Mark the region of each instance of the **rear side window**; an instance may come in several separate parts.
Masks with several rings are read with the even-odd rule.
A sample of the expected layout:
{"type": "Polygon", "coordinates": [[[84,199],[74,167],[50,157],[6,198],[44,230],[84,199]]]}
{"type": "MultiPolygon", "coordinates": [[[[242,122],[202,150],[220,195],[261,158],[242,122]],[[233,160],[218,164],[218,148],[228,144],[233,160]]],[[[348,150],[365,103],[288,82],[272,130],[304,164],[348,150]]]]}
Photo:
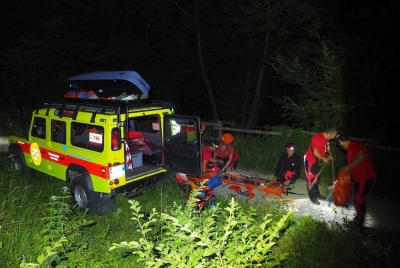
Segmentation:
{"type": "Polygon", "coordinates": [[[59,143],[65,144],[66,136],[66,124],[64,121],[56,120],[51,120],[52,131],[52,135],[51,137],[52,141],[59,143]]]}
{"type": "Polygon", "coordinates": [[[88,124],[72,122],[71,127],[71,144],[75,146],[95,151],[100,152],[104,151],[104,128],[100,126],[88,124]]]}

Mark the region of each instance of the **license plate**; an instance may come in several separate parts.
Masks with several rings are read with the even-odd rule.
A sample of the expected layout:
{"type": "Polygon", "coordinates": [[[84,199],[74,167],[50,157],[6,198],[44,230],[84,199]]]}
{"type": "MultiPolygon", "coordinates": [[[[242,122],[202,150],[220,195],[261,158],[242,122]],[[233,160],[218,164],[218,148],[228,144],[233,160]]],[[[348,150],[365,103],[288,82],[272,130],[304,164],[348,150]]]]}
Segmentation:
{"type": "Polygon", "coordinates": [[[125,176],[125,166],[123,165],[119,165],[117,166],[113,166],[109,168],[110,178],[110,179],[114,179],[119,178],[125,176]]]}

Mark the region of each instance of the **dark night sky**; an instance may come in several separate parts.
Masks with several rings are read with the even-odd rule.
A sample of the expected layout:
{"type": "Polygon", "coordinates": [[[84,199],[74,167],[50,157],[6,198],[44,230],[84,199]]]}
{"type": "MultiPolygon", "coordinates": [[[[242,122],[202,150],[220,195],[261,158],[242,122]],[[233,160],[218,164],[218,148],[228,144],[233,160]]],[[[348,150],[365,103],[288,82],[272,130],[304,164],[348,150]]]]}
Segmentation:
{"type": "MultiPolygon", "coordinates": [[[[357,113],[368,113],[381,120],[378,126],[385,133],[384,142],[400,145],[397,141],[397,136],[392,128],[398,120],[396,119],[398,102],[395,96],[399,70],[398,60],[399,56],[398,24],[400,20],[399,7],[398,1],[348,1],[342,0],[338,1],[328,1],[332,15],[332,23],[337,30],[352,39],[353,45],[357,45],[369,52],[356,60],[361,64],[370,64],[371,68],[370,77],[364,77],[364,82],[371,79],[371,84],[363,83],[363,89],[353,89],[357,90],[365,90],[367,95],[373,95],[372,99],[379,100],[376,104],[368,104],[368,111],[357,111],[357,113]],[[376,63],[371,65],[370,60],[376,63]]],[[[9,47],[10,42],[22,34],[27,33],[39,27],[46,17],[48,10],[44,8],[36,8],[37,4],[30,1],[18,1],[6,2],[0,3],[1,31],[2,40],[0,49],[4,50],[9,47]]],[[[359,121],[359,128],[368,128],[370,123],[368,118],[374,118],[371,116],[359,121]]],[[[137,13],[146,11],[141,10],[137,13]]],[[[134,5],[129,7],[134,8],[134,5]]]]}

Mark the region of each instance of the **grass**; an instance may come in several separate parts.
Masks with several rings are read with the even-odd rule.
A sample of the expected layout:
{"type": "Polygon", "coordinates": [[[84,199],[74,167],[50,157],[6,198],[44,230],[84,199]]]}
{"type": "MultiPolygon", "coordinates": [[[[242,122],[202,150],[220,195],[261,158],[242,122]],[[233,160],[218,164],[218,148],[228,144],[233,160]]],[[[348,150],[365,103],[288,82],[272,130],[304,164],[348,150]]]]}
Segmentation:
{"type": "MultiPolygon", "coordinates": [[[[63,207],[66,193],[63,188],[67,185],[63,182],[40,173],[33,178],[12,170],[8,157],[3,152],[0,156],[0,267],[19,267],[21,263],[39,267],[147,267],[136,262],[137,257],[122,249],[109,251],[113,244],[125,241],[139,241],[141,234],[137,232],[137,224],[133,219],[131,205],[126,197],[117,196],[117,210],[102,216],[88,215],[71,207],[63,207]],[[47,262],[38,265],[41,255],[45,258],[53,252],[57,253],[47,262]],[[65,241],[58,240],[57,231],[65,237],[65,241]]],[[[332,227],[322,222],[306,217],[301,219],[291,218],[288,224],[280,232],[279,240],[268,255],[272,260],[276,256],[286,255],[285,261],[279,266],[283,267],[397,267],[400,262],[399,241],[397,237],[379,233],[373,229],[364,236],[350,228],[332,227]]],[[[134,199],[141,204],[144,215],[149,215],[154,207],[159,211],[171,210],[174,203],[185,205],[188,197],[172,182],[172,177],[163,184],[154,185],[143,190],[143,195],[134,199]]],[[[258,206],[258,214],[269,213],[277,223],[283,212],[277,208],[268,211],[258,206]]],[[[221,208],[230,206],[228,200],[218,200],[221,208]]],[[[248,204],[239,204],[246,208],[248,204]]],[[[265,263],[261,267],[269,267],[265,263]]]]}

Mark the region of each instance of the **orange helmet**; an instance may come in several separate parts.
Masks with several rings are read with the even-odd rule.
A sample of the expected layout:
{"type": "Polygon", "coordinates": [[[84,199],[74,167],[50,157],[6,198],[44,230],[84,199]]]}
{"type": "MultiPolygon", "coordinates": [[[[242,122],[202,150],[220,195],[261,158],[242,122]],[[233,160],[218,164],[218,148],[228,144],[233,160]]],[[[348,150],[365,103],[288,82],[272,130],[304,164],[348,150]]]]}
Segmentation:
{"type": "Polygon", "coordinates": [[[229,144],[233,142],[234,141],[234,137],[229,133],[224,133],[226,134],[222,135],[221,139],[224,143],[229,144]]]}

